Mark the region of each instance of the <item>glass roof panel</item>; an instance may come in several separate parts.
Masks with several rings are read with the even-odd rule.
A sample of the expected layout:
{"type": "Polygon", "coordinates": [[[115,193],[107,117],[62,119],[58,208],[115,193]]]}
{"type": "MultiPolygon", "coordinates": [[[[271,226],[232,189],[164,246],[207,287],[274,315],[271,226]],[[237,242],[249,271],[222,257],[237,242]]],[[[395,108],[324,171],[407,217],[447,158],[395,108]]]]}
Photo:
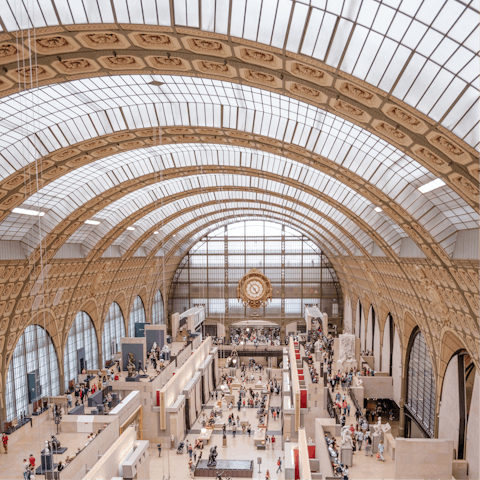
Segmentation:
{"type": "MultiPolygon", "coordinates": [[[[341,182],[317,170],[293,160],[268,153],[241,147],[222,145],[211,145],[186,144],[149,147],[131,152],[120,153],[92,163],[70,172],[51,183],[27,199],[22,206],[39,208],[48,212],[41,220],[42,224],[51,221],[51,228],[76,209],[94,197],[126,180],[157,172],[159,181],[162,170],[186,165],[196,167],[196,173],[201,173],[201,166],[207,164],[222,166],[238,166],[239,157],[244,168],[251,168],[276,175],[281,175],[285,178],[309,187],[342,204],[344,209],[368,222],[368,217],[375,207],[372,203],[341,182]]],[[[0,240],[19,240],[13,230],[4,228],[0,223],[0,240]]],[[[259,177],[246,177],[250,185],[259,188],[266,188],[270,181],[259,177]]],[[[327,204],[321,208],[335,220],[340,212],[331,210],[334,208],[327,204]]],[[[400,228],[385,217],[390,226],[402,232],[400,228]]],[[[18,218],[17,214],[12,213],[5,221],[11,222],[13,218],[18,218]]],[[[43,227],[42,231],[46,234],[48,230],[43,227]]]]}
{"type": "MultiPolygon", "coordinates": [[[[27,2],[0,0],[0,16],[7,31],[51,25],[93,24],[118,22],[128,24],[171,25],[172,17],[176,26],[186,26],[260,42],[291,52],[309,55],[333,67],[352,74],[396,96],[413,107],[419,108],[448,129],[444,116],[452,108],[458,108],[460,117],[468,112],[461,106],[467,89],[472,88],[478,93],[478,64],[473,75],[465,75],[462,69],[479,51],[478,18],[478,2],[466,3],[460,0],[427,0],[392,2],[377,0],[324,1],[288,0],[191,0],[112,0],[34,0],[27,2]],[[438,92],[450,91],[447,97],[440,96],[435,104],[428,105],[422,100],[434,83],[438,92]],[[423,67],[425,80],[420,86],[416,78],[423,67]],[[169,14],[172,5],[173,15],[169,14]]],[[[458,129],[456,134],[478,150],[478,134],[469,135],[458,129]]]]}

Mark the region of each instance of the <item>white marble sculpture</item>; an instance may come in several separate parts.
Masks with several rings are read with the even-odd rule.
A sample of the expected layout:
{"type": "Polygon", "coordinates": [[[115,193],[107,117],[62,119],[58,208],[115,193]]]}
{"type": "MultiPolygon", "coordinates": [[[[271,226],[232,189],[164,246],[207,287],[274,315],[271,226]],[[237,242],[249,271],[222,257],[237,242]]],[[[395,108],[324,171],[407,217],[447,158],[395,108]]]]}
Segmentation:
{"type": "Polygon", "coordinates": [[[374,431],[374,435],[381,436],[383,435],[382,425],[381,421],[381,417],[378,417],[378,419],[377,423],[373,425],[374,431]]]}
{"type": "Polygon", "coordinates": [[[355,336],[350,334],[340,334],[339,337],[339,354],[338,365],[339,369],[344,370],[349,369],[356,366],[355,351],[355,336]]]}
{"type": "Polygon", "coordinates": [[[315,347],[315,352],[319,352],[321,349],[321,344],[320,340],[317,340],[314,345],[315,347]]]}
{"type": "Polygon", "coordinates": [[[345,447],[352,447],[353,449],[353,442],[352,437],[348,429],[347,429],[343,432],[342,437],[342,448],[345,447]]]}
{"type": "Polygon", "coordinates": [[[162,352],[167,353],[171,350],[170,349],[166,343],[162,348],[162,352]]]}

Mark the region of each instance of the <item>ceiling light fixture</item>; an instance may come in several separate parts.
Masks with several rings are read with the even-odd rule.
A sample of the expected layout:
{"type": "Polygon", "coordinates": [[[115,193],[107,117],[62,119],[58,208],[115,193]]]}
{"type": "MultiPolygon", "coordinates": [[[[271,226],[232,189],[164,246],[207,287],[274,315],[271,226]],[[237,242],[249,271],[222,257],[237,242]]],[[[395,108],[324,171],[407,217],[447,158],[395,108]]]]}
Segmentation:
{"type": "Polygon", "coordinates": [[[134,229],[136,228],[131,226],[126,228],[128,229],[126,230],[132,231],[136,230],[134,229]]]}
{"type": "Polygon", "coordinates": [[[375,209],[374,207],[375,212],[380,213],[378,212],[382,212],[382,209],[380,207],[376,207],[375,209]]]}
{"type": "Polygon", "coordinates": [[[87,220],[83,223],[90,225],[98,225],[102,222],[99,221],[91,220],[87,220]]]}
{"type": "Polygon", "coordinates": [[[431,191],[437,188],[441,187],[445,185],[444,181],[438,178],[418,188],[418,190],[422,193],[426,193],[431,191]]]}
{"type": "Polygon", "coordinates": [[[154,235],[156,235],[160,233],[158,231],[154,231],[153,234],[154,235]]]}
{"type": "Polygon", "coordinates": [[[21,208],[15,208],[11,211],[14,213],[27,215],[34,216],[38,216],[40,217],[45,215],[45,212],[21,208]]]}

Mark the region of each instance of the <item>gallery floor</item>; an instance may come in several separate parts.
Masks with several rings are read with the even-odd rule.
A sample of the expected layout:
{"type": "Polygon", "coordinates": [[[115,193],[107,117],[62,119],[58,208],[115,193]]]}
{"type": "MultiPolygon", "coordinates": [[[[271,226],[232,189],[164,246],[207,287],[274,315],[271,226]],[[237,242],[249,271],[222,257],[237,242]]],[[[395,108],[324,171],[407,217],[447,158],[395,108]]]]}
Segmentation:
{"type": "MultiPolygon", "coordinates": [[[[222,447],[222,430],[215,430],[209,443],[203,450],[202,459],[208,458],[208,453],[211,446],[216,445],[219,453],[217,459],[228,459],[253,460],[255,464],[253,478],[264,480],[268,468],[271,480],[279,480],[284,479],[284,463],[283,439],[280,420],[274,421],[271,415],[269,415],[267,434],[270,436],[274,435],[276,440],[275,444],[269,443],[265,451],[260,451],[255,448],[253,436],[257,425],[256,409],[246,409],[247,418],[252,426],[252,432],[250,437],[239,428],[235,437],[233,437],[232,428],[227,426],[227,447],[222,447]],[[282,460],[282,472],[277,473],[277,461],[280,456],[282,460]],[[259,473],[257,462],[258,457],[263,458],[259,473]]],[[[160,459],[155,445],[150,445],[150,471],[151,479],[177,479],[181,480],[191,478],[188,467],[189,455],[185,453],[181,455],[163,445],[160,459]]],[[[363,450],[354,454],[354,465],[350,469],[349,480],[375,480],[392,479],[394,475],[394,462],[386,452],[384,462],[379,461],[376,457],[365,456],[365,451],[363,450]]],[[[199,418],[195,423],[187,436],[188,441],[194,444],[200,432],[201,426],[199,418]]],[[[281,395],[272,395],[271,406],[281,407],[281,395]]],[[[231,412],[243,418],[236,406],[231,410],[223,413],[226,420],[231,412]]],[[[206,406],[207,415],[216,401],[210,398],[206,406]]],[[[346,423],[355,423],[354,411],[352,407],[351,414],[346,423]]],[[[273,369],[276,376],[279,380],[281,369],[273,369]]],[[[235,390],[235,400],[238,400],[238,390],[235,390]]],[[[337,443],[341,444],[341,438],[337,437],[337,443]]],[[[241,372],[237,369],[237,378],[241,372]]],[[[259,374],[255,374],[256,383],[259,374]]],[[[347,401],[351,400],[347,396],[347,401]]]]}

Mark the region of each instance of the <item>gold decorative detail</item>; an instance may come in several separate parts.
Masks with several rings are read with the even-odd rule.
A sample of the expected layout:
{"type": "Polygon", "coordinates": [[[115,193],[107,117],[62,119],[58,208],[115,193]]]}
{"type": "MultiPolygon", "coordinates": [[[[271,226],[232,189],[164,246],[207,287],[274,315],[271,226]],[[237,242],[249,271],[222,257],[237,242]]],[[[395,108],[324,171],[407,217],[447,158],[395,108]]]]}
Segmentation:
{"type": "Polygon", "coordinates": [[[248,69],[240,69],[240,74],[245,80],[264,85],[274,88],[281,88],[282,84],[280,79],[273,75],[266,73],[252,70],[248,69]]]}
{"type": "Polygon", "coordinates": [[[10,63],[11,62],[16,61],[18,55],[22,56],[24,55],[23,48],[20,52],[16,45],[10,43],[0,44],[0,64],[10,63]]]}
{"type": "Polygon", "coordinates": [[[127,55],[120,56],[107,56],[98,58],[98,61],[106,68],[117,70],[127,70],[131,69],[134,70],[143,69],[145,66],[144,62],[138,57],[127,55]]]}
{"type": "Polygon", "coordinates": [[[37,80],[44,80],[53,78],[57,75],[50,67],[41,65],[35,65],[28,67],[15,69],[8,72],[7,75],[13,80],[19,83],[26,83],[37,82],[37,80]]]}
{"type": "Polygon", "coordinates": [[[111,142],[119,142],[129,140],[136,138],[134,134],[132,133],[120,133],[122,134],[117,134],[107,137],[107,140],[111,142]]]}
{"type": "Polygon", "coordinates": [[[135,140],[133,141],[129,141],[119,144],[118,147],[122,150],[129,150],[134,149],[141,148],[145,146],[144,142],[139,140],[135,140]]]}
{"type": "Polygon", "coordinates": [[[230,57],[232,53],[229,46],[219,41],[202,38],[192,37],[182,37],[182,42],[187,50],[197,53],[223,57],[230,57]]]}
{"type": "Polygon", "coordinates": [[[103,139],[97,139],[95,140],[87,141],[87,142],[79,146],[80,149],[84,151],[88,151],[97,148],[108,145],[107,141],[103,139]]]}
{"type": "Polygon", "coordinates": [[[84,155],[72,160],[71,160],[66,163],[69,167],[73,168],[77,168],[83,165],[90,163],[93,159],[90,155],[84,155]]]}
{"type": "Polygon", "coordinates": [[[425,162],[431,167],[439,171],[443,172],[447,172],[451,170],[447,162],[445,161],[425,147],[417,144],[411,147],[412,152],[418,157],[425,162]]]}
{"type": "Polygon", "coordinates": [[[115,147],[111,146],[99,149],[92,152],[91,153],[93,156],[98,158],[101,157],[106,157],[112,155],[118,151],[119,150],[115,147]]]}
{"type": "Polygon", "coordinates": [[[274,54],[265,52],[257,49],[245,47],[240,47],[238,46],[234,48],[236,56],[245,62],[273,69],[278,69],[282,67],[282,60],[274,54]]]}
{"type": "Polygon", "coordinates": [[[321,92],[317,90],[295,82],[286,82],[286,88],[292,93],[299,96],[312,100],[317,103],[325,103],[327,99],[326,95],[321,92]]]}
{"type": "Polygon", "coordinates": [[[174,127],[172,128],[167,128],[165,129],[165,133],[169,134],[180,135],[189,135],[194,133],[194,131],[192,128],[184,127],[174,127]]]}
{"type": "Polygon", "coordinates": [[[173,70],[186,71],[191,69],[188,62],[180,58],[172,57],[150,56],[146,56],[145,60],[150,67],[163,70],[173,70]]]}
{"type": "Polygon", "coordinates": [[[421,266],[417,266],[415,267],[417,278],[418,280],[425,289],[429,300],[435,313],[442,321],[445,326],[449,327],[453,326],[449,313],[449,311],[444,301],[443,297],[440,293],[438,288],[435,284],[429,277],[425,268],[421,266]]]}
{"type": "Polygon", "coordinates": [[[402,145],[408,146],[413,142],[410,137],[399,130],[394,126],[382,121],[378,120],[374,120],[372,123],[373,128],[378,132],[382,134],[396,142],[402,145]]]}
{"type": "Polygon", "coordinates": [[[349,103],[342,100],[330,99],[330,104],[335,110],[355,119],[355,120],[363,123],[367,123],[371,120],[371,116],[363,110],[349,103]]]}
{"type": "Polygon", "coordinates": [[[312,66],[302,63],[294,61],[286,61],[286,70],[296,77],[301,78],[313,83],[324,86],[331,86],[333,79],[330,75],[312,66]]]}
{"type": "Polygon", "coordinates": [[[231,77],[236,76],[236,71],[235,69],[223,64],[204,60],[194,60],[193,62],[195,69],[205,73],[211,73],[222,76],[231,77]]]}
{"type": "Polygon", "coordinates": [[[33,36],[25,40],[25,44],[29,45],[34,52],[44,54],[56,54],[74,52],[80,49],[80,45],[73,39],[67,36],[61,35],[50,35],[42,37],[33,36]]]}
{"type": "Polygon", "coordinates": [[[391,119],[396,122],[408,129],[416,133],[423,134],[428,130],[428,126],[422,121],[405,110],[396,105],[392,104],[387,104],[382,107],[382,112],[391,119]]]}
{"type": "Polygon", "coordinates": [[[102,50],[111,48],[120,49],[124,49],[130,47],[130,45],[125,36],[118,33],[106,32],[94,32],[92,33],[81,33],[76,35],[76,37],[85,47],[93,49],[102,50]]]}
{"type": "MultiPolygon", "coordinates": [[[[2,91],[10,89],[14,84],[14,83],[2,76],[0,76],[0,91],[2,91]]],[[[1,65],[1,61],[0,63],[1,65]]]]}
{"type": "Polygon", "coordinates": [[[65,60],[52,62],[52,66],[61,73],[69,75],[81,73],[86,73],[99,71],[101,67],[97,63],[92,60],[87,59],[83,58],[77,58],[65,60]]]}
{"type": "Polygon", "coordinates": [[[162,50],[173,51],[181,49],[180,43],[175,37],[168,35],[164,33],[155,32],[149,33],[140,33],[136,32],[134,33],[130,33],[128,36],[132,43],[139,47],[146,49],[155,50],[162,50]]]}
{"type": "Polygon", "coordinates": [[[74,147],[73,149],[68,149],[60,152],[52,156],[51,158],[56,161],[62,161],[70,158],[82,152],[74,147]]]}
{"type": "Polygon", "coordinates": [[[245,275],[242,278],[239,282],[237,288],[237,298],[245,307],[249,307],[253,309],[257,309],[261,307],[265,307],[272,299],[273,291],[271,283],[269,279],[257,269],[253,268],[245,275]]]}
{"type": "Polygon", "coordinates": [[[480,178],[480,167],[478,163],[478,162],[467,167],[468,170],[471,176],[477,180],[479,180],[480,178]]]}
{"type": "Polygon", "coordinates": [[[336,83],[335,88],[345,95],[365,105],[372,107],[378,107],[381,102],[380,98],[376,95],[361,87],[351,82],[344,80],[339,79],[336,83]]]}
{"type": "Polygon", "coordinates": [[[449,174],[449,178],[453,184],[454,184],[463,192],[470,198],[478,202],[479,198],[479,189],[463,176],[457,173],[454,173],[450,175],[449,174]]]}
{"type": "Polygon", "coordinates": [[[429,142],[443,153],[448,157],[454,161],[461,164],[465,164],[471,162],[471,157],[466,151],[459,147],[443,135],[436,132],[430,132],[426,137],[429,142]]]}

